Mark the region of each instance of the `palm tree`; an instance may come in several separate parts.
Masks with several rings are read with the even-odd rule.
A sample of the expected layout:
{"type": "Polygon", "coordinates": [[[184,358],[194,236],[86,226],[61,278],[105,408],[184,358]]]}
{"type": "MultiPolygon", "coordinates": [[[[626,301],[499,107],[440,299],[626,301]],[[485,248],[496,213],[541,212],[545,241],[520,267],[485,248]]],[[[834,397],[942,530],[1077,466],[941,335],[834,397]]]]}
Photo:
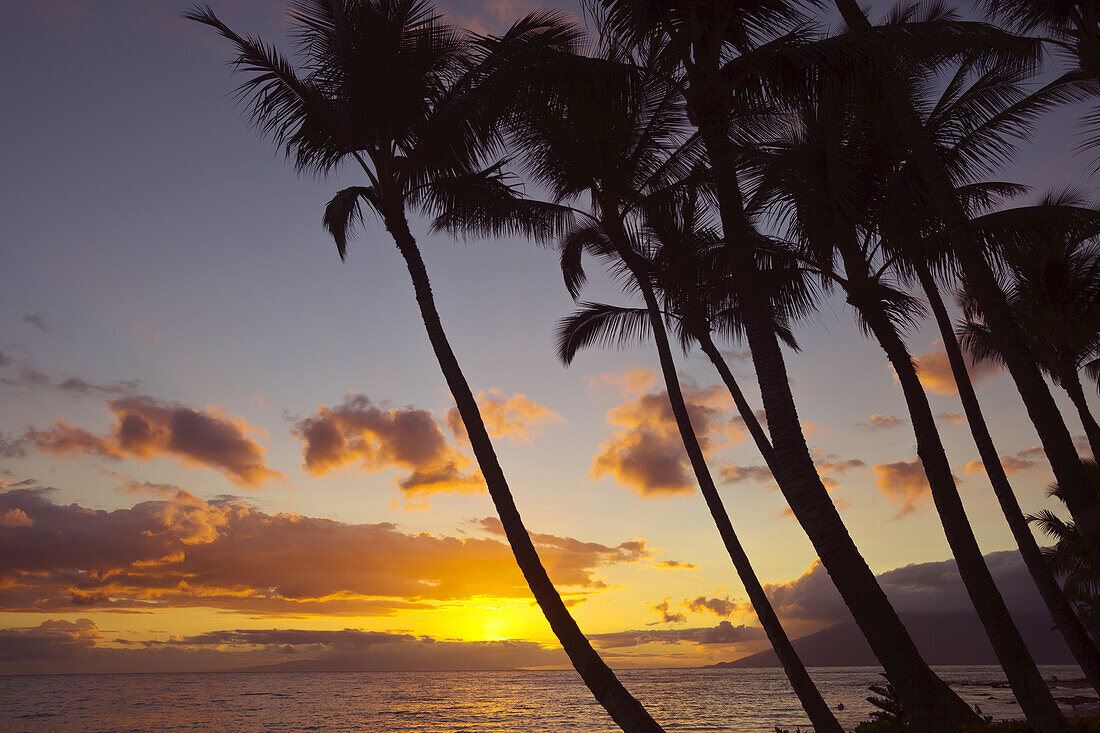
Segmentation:
{"type": "MultiPolygon", "coordinates": [[[[513,109],[510,130],[524,167],[535,181],[552,193],[554,205],[572,207],[580,221],[564,238],[562,245],[563,272],[571,294],[576,298],[585,278],[580,262],[585,251],[609,263],[616,274],[642,295],[646,307],[639,314],[654,336],[671,408],[697,480],[724,544],[761,623],[816,731],[843,731],[803,666],[773,609],[724,508],[691,423],[653,283],[649,249],[638,228],[646,204],[656,199],[677,199],[686,179],[697,178],[691,142],[684,134],[683,114],[675,90],[654,76],[635,69],[614,45],[604,45],[597,53],[543,56],[539,78],[519,97],[527,101],[513,109]],[[588,209],[575,208],[581,199],[588,199],[588,209]]],[[[576,351],[563,347],[560,355],[567,364],[576,351]]]]}
{"type": "MultiPolygon", "coordinates": [[[[780,474],[770,440],[713,338],[717,335],[736,341],[743,341],[744,330],[735,295],[728,286],[732,277],[719,233],[714,229],[700,191],[703,187],[690,182],[677,190],[677,196],[664,202],[658,196],[645,201],[643,233],[653,255],[647,258],[652,285],[663,303],[662,317],[674,330],[685,354],[697,345],[714,365],[731,396],[740,416],[773,476],[780,474]]],[[[559,355],[568,365],[580,349],[591,347],[623,346],[644,340],[650,333],[649,310],[582,301],[579,309],[561,322],[559,329],[559,355]]],[[[799,349],[788,322],[802,317],[811,307],[814,293],[797,262],[789,257],[776,258],[774,251],[761,250],[761,278],[771,294],[776,319],[774,326],[780,339],[793,350],[799,349]]],[[[585,278],[580,259],[581,249],[576,242],[573,249],[562,252],[563,273],[575,299],[585,278]]]]}
{"type": "Polygon", "coordinates": [[[760,240],[746,209],[740,181],[740,152],[734,138],[767,94],[769,73],[779,70],[785,80],[805,64],[793,63],[806,48],[799,30],[775,37],[801,21],[793,3],[782,0],[646,2],[640,0],[605,0],[600,3],[614,27],[627,38],[658,43],[670,63],[689,118],[697,130],[709,160],[725,246],[738,277],[731,286],[736,290],[775,454],[780,488],[865,637],[921,729],[943,730],[976,721],[976,715],[928,667],[848,533],[815,468],[798,417],[774,325],[774,313],[759,280],[755,251],[760,240]]]}
{"type": "MultiPolygon", "coordinates": [[[[905,60],[900,55],[895,57],[893,69],[885,70],[886,80],[893,82],[889,122],[899,136],[908,143],[911,164],[926,187],[933,206],[943,222],[949,244],[959,266],[968,291],[979,305],[990,329],[1000,343],[1005,362],[1035,427],[1057,480],[1065,492],[1068,506],[1079,527],[1088,550],[1100,560],[1100,502],[1087,489],[1085,474],[1070,433],[1002,292],[981,245],[975,241],[969,219],[935,140],[923,123],[900,79],[905,60]]],[[[1038,41],[999,34],[985,24],[971,24],[977,32],[961,36],[972,40],[970,53],[983,52],[996,63],[1018,64],[1027,69],[1037,63],[1041,51],[1038,41]]],[[[855,0],[835,0],[835,4],[849,28],[858,33],[869,33],[873,27],[855,0]]]]}
{"type": "Polygon", "coordinates": [[[1007,677],[1029,722],[1039,730],[1067,730],[1066,724],[1029,653],[990,574],[968,520],[924,389],[901,333],[916,322],[920,305],[893,282],[895,254],[887,241],[879,239],[882,191],[896,166],[888,153],[892,146],[876,142],[878,107],[884,91],[875,87],[875,77],[850,76],[845,81],[827,81],[803,101],[791,133],[772,144],[772,153],[764,153],[759,194],[787,213],[783,220],[807,264],[828,284],[840,286],[858,316],[861,327],[880,343],[896,373],[911,417],[919,457],[927,477],[935,505],[964,584],[1007,677]]]}
{"type": "Polygon", "coordinates": [[[987,425],[947,310],[934,277],[925,262],[917,261],[914,265],[922,288],[927,298],[942,339],[966,418],[988,478],[1004,514],[1028,571],[1064,640],[1092,687],[1100,693],[1100,652],[1047,565],[1012,488],[987,425]]]}
{"type": "Polygon", "coordinates": [[[1100,80],[1100,4],[1093,0],[982,0],[982,4],[994,17],[998,17],[1024,32],[1040,31],[1048,35],[1045,40],[1074,58],[1080,71],[1100,80]]]}
{"type": "MultiPolygon", "coordinates": [[[[1055,546],[1043,550],[1044,558],[1052,573],[1063,579],[1066,594],[1077,609],[1094,638],[1100,637],[1100,569],[1085,551],[1081,537],[1072,521],[1065,521],[1049,510],[1043,510],[1028,517],[1028,521],[1037,525],[1042,532],[1055,541],[1055,546]]],[[[1100,468],[1096,461],[1084,461],[1093,490],[1100,491],[1100,468]]],[[[1054,482],[1048,492],[1051,497],[1063,500],[1063,494],[1060,487],[1054,482]]]]}
{"type": "MultiPolygon", "coordinates": [[[[472,393],[442,327],[423,260],[407,222],[409,207],[429,212],[496,205],[508,209],[516,199],[497,164],[482,168],[478,164],[498,140],[485,102],[476,92],[477,75],[468,41],[440,20],[432,7],[421,0],[296,0],[290,7],[304,61],[299,68],[259,39],[237,35],[208,8],[195,8],[186,17],[213,27],[234,45],[238,54],[234,65],[250,75],[238,94],[252,109],[254,123],[293,156],[297,169],[329,173],[347,159],[359,164],[370,184],[340,190],[325,209],[324,221],[343,259],[352,226],[361,220],[364,204],[381,218],[407,265],[428,337],[469,436],[470,442],[516,560],[535,598],[573,664],[595,697],[624,731],[662,731],[642,705],[631,696],[585,638],[548,577],[520,517],[472,393]]],[[[524,211],[544,223],[556,213],[527,206],[524,211]]],[[[511,226],[535,226],[533,219],[515,215],[511,226]]],[[[535,31],[548,18],[530,17],[526,31],[535,31]]]]}
{"type": "MultiPolygon", "coordinates": [[[[899,192],[888,196],[889,213],[879,217],[889,239],[904,249],[897,264],[914,275],[926,297],[942,339],[964,412],[990,482],[1026,565],[1055,623],[1089,682],[1100,692],[1100,654],[1045,562],[1009,481],[983,415],[933,270],[950,283],[955,270],[940,226],[925,212],[929,207],[913,200],[922,194],[907,165],[891,186],[899,192]]],[[[943,157],[956,180],[976,180],[979,174],[991,173],[1009,151],[1010,137],[1018,138],[1030,131],[1036,118],[1052,106],[1081,98],[1089,90],[1074,80],[1063,77],[1031,93],[1020,84],[1027,79],[1026,70],[980,63],[981,59],[972,57],[959,64],[945,86],[933,95],[918,88],[923,107],[930,110],[925,123],[943,153],[943,157]]],[[[991,253],[1008,244],[1024,246],[1035,232],[1086,230],[1096,215],[1078,207],[1021,207],[972,218],[973,233],[991,253]]],[[[959,186],[969,211],[985,210],[1027,190],[1021,185],[981,182],[959,186]]]]}
{"type": "MultiPolygon", "coordinates": [[[[999,250],[1006,274],[1005,297],[1041,369],[1067,393],[1077,410],[1094,455],[1100,455],[1100,427],[1089,409],[1079,374],[1085,368],[1095,369],[1100,362],[1100,247],[1096,244],[1100,231],[1100,215],[1073,218],[1059,227],[1044,226],[1045,231],[1025,231],[1026,242],[1019,246],[1002,246],[999,250]]],[[[1003,363],[1004,358],[991,331],[978,313],[961,327],[963,344],[975,358],[1003,363]]],[[[1052,212],[1067,208],[1080,208],[1083,203],[1070,192],[1046,196],[1037,206],[1052,212]]]]}

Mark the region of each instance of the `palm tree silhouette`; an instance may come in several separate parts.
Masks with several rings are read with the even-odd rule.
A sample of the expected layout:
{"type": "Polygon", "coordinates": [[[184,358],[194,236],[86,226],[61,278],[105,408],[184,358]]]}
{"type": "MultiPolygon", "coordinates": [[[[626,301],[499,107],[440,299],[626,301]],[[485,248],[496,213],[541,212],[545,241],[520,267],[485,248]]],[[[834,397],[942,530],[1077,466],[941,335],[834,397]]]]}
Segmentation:
{"type": "MultiPolygon", "coordinates": [[[[940,225],[927,213],[928,203],[911,166],[903,166],[890,186],[899,193],[889,196],[889,212],[878,218],[886,236],[903,250],[897,264],[917,280],[926,297],[942,339],[966,418],[992,487],[1026,565],[1069,649],[1094,688],[1100,693],[1100,654],[1046,564],[1011,486],[987,426],[947,309],[938,289],[937,276],[954,289],[956,267],[940,225]]],[[[1013,142],[1030,134],[1038,117],[1056,105],[1083,100],[1091,94],[1091,86],[1067,74],[1031,92],[1023,84],[1030,79],[1029,69],[985,63],[980,56],[972,56],[959,63],[943,88],[931,93],[927,83],[913,82],[914,94],[928,112],[924,122],[940,149],[952,176],[959,182],[958,189],[969,211],[984,211],[1028,190],[1023,185],[979,180],[994,172],[1013,149],[1013,142]]],[[[1002,242],[1026,242],[1027,233],[1051,219],[1083,222],[1083,210],[1048,206],[1013,209],[971,219],[974,234],[988,252],[996,252],[1002,242]]]]}
{"type": "MultiPolygon", "coordinates": [[[[672,411],[696,478],[724,544],[761,623],[816,731],[842,731],[790,643],[734,530],[712,478],[688,412],[652,278],[653,267],[646,238],[641,235],[645,209],[656,200],[678,200],[687,182],[699,179],[694,142],[685,136],[683,113],[675,89],[644,69],[653,65],[653,57],[633,63],[604,35],[595,55],[585,55],[580,47],[571,55],[540,56],[541,64],[532,59],[516,59],[516,63],[541,66],[539,75],[521,96],[526,102],[513,108],[510,130],[520,159],[534,180],[552,193],[555,205],[571,207],[579,220],[563,239],[561,249],[563,273],[571,295],[576,298],[586,278],[580,261],[585,252],[605,261],[628,287],[642,295],[646,308],[636,311],[642,327],[653,333],[672,411]],[[590,208],[579,208],[585,198],[590,208]]],[[[573,357],[567,328],[560,354],[567,364],[573,357]]]]}
{"type": "MultiPolygon", "coordinates": [[[[1053,574],[1063,579],[1066,594],[1074,604],[1094,638],[1100,635],[1100,569],[1086,552],[1080,535],[1072,521],[1065,521],[1049,510],[1043,510],[1028,517],[1028,521],[1037,525],[1039,529],[1055,542],[1054,547],[1044,548],[1043,557],[1053,574]]],[[[1100,465],[1091,460],[1084,462],[1093,490],[1100,492],[1100,465]]],[[[1049,496],[1063,500],[1061,488],[1055,482],[1048,491],[1049,496]]]]}
{"type": "MultiPolygon", "coordinates": [[[[1085,473],[1068,429],[1008,304],[979,242],[975,241],[968,217],[935,140],[923,124],[900,80],[906,59],[897,55],[893,68],[885,69],[886,79],[894,82],[890,96],[891,127],[910,145],[910,160],[917,174],[926,187],[934,209],[943,222],[950,247],[956,258],[969,293],[980,306],[991,332],[996,335],[1006,364],[1039,436],[1056,478],[1066,495],[1067,505],[1076,521],[1089,551],[1100,560],[1100,501],[1088,491],[1085,473]]],[[[980,53],[991,62],[1031,68],[1038,62],[1041,48],[1038,41],[998,33],[989,25],[959,23],[960,37],[970,40],[969,54],[980,53]],[[976,32],[964,32],[972,26],[976,32]]],[[[835,4],[848,26],[856,32],[869,32],[873,27],[855,0],[835,0],[835,4]]]]}
{"type": "MultiPolygon", "coordinates": [[[[554,588],[524,526],[496,456],[476,402],[442,327],[425,266],[407,220],[407,208],[430,212],[479,210],[487,206],[512,211],[517,199],[498,163],[482,168],[479,163],[498,141],[491,106],[477,91],[478,72],[467,40],[440,20],[432,7],[421,0],[298,0],[290,5],[304,62],[299,68],[257,38],[240,36],[222,23],[208,7],[189,11],[187,18],[213,27],[237,48],[236,67],[250,75],[237,94],[251,107],[254,124],[282,145],[298,169],[328,173],[349,157],[360,165],[370,184],[340,190],[325,209],[324,222],[344,258],[349,234],[362,219],[363,204],[381,218],[408,267],[427,334],[468,434],[475,455],[516,560],[540,608],[585,684],[622,730],[658,732],[662,730],[591,647],[554,588]]],[[[513,227],[551,226],[557,210],[528,206],[510,220],[513,227]]],[[[541,20],[532,16],[524,29],[537,35],[541,20]]]]}
{"type": "MultiPolygon", "coordinates": [[[[1079,373],[1083,369],[1092,376],[1100,372],[1100,245],[1100,213],[1081,208],[1085,202],[1069,190],[1044,197],[1037,206],[1035,223],[1015,238],[1025,240],[1018,245],[1009,244],[998,249],[1005,274],[1005,297],[1041,369],[1067,393],[1077,410],[1094,456],[1100,454],[1100,429],[1087,404],[1079,373]]],[[[1004,357],[995,338],[979,311],[962,326],[962,343],[972,355],[979,359],[1003,363],[1004,357]]]]}
{"type": "Polygon", "coordinates": [[[951,370],[965,415],[985,470],[1029,573],[1064,640],[1093,689],[1100,693],[1100,651],[1070,604],[1043,557],[1012,488],[987,425],[949,314],[942,298],[935,278],[925,262],[916,261],[914,265],[919,281],[928,301],[945,347],[951,370]]]}
{"type": "Polygon", "coordinates": [[[857,315],[861,327],[876,339],[885,352],[899,380],[911,418],[919,456],[931,490],[931,494],[966,589],[1027,719],[1040,730],[1064,730],[1066,725],[999,593],[969,524],[932,411],[912,359],[900,334],[915,324],[921,308],[914,298],[899,287],[893,262],[898,258],[889,241],[880,238],[881,196],[877,192],[889,190],[887,181],[897,165],[888,154],[892,146],[876,142],[878,109],[885,90],[876,87],[875,76],[850,75],[842,81],[827,80],[804,100],[791,134],[777,140],[763,156],[760,193],[788,212],[784,222],[806,262],[828,284],[840,286],[857,315]]]}
{"type": "MultiPolygon", "coordinates": [[[[654,254],[649,260],[652,283],[662,301],[664,318],[675,330],[685,354],[696,344],[714,365],[733,400],[741,418],[773,476],[781,475],[769,437],[713,338],[715,334],[739,342],[744,340],[744,326],[730,282],[734,279],[720,235],[711,222],[709,208],[703,204],[700,184],[690,181],[666,202],[657,197],[644,203],[644,232],[654,254]]],[[[648,309],[582,302],[579,309],[562,321],[559,330],[559,355],[567,364],[580,349],[595,346],[622,346],[645,339],[650,333],[648,309]]],[[[762,258],[759,277],[771,295],[777,336],[792,349],[799,349],[789,322],[802,317],[812,306],[814,293],[797,262],[789,257],[775,258],[776,251],[760,250],[756,253],[762,258]]],[[[569,284],[583,280],[578,248],[575,254],[563,254],[563,268],[569,284]]]]}
{"type": "Polygon", "coordinates": [[[648,2],[641,0],[605,0],[599,4],[616,30],[626,38],[659,44],[685,102],[687,116],[697,131],[709,161],[725,245],[737,277],[734,283],[774,448],[780,488],[865,637],[921,729],[944,730],[977,720],[972,710],[928,667],[851,538],[815,468],[800,423],[775,330],[772,306],[759,278],[755,250],[760,239],[747,211],[739,177],[741,152],[733,136],[744,130],[772,89],[790,94],[784,87],[813,56],[799,27],[802,19],[792,3],[785,0],[648,2]],[[768,86],[773,74],[779,77],[780,84],[768,86]]]}
{"type": "Polygon", "coordinates": [[[994,16],[1025,32],[1038,31],[1048,34],[1045,40],[1074,59],[1080,72],[1095,78],[1100,78],[1100,4],[1093,0],[982,0],[981,4],[994,16]]]}

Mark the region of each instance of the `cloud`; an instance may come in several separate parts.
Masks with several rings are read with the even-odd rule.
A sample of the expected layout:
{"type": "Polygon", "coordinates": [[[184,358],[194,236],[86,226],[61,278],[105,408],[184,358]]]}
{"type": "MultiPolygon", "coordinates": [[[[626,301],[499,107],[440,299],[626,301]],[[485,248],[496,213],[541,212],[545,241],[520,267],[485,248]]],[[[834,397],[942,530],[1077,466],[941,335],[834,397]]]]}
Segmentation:
{"type": "Polygon", "coordinates": [[[868,422],[857,423],[858,428],[871,431],[889,429],[901,426],[908,421],[904,418],[900,418],[895,416],[889,415],[872,414],[868,422]]]}
{"type": "MultiPolygon", "coordinates": [[[[528,532],[536,547],[553,553],[560,568],[570,568],[572,572],[578,573],[595,566],[623,563],[632,563],[649,557],[650,553],[644,539],[634,539],[623,542],[614,547],[592,542],[584,542],[573,538],[541,533],[528,532]]],[[[473,520],[470,524],[494,536],[505,538],[506,534],[501,521],[496,517],[488,517],[477,520],[473,520]]],[[[583,583],[586,587],[604,587],[601,581],[591,581],[583,583]]]]}
{"type": "Polygon", "coordinates": [[[739,466],[732,464],[726,464],[720,467],[719,474],[719,480],[724,483],[728,484],[746,481],[765,482],[773,480],[773,476],[770,470],[767,466],[739,466]]]}
{"type": "MultiPolygon", "coordinates": [[[[18,376],[0,378],[0,383],[16,387],[43,388],[54,389],[66,395],[112,397],[130,396],[136,394],[141,385],[140,380],[118,380],[109,384],[95,384],[78,377],[69,377],[57,381],[31,364],[23,363],[18,376]]],[[[0,353],[0,368],[11,366],[13,362],[11,358],[0,353]]]]}
{"type": "Polygon", "coordinates": [[[448,21],[455,25],[479,34],[498,34],[504,32],[511,24],[540,6],[532,0],[461,0],[453,1],[447,4],[448,21]]]}
{"type": "Polygon", "coordinates": [[[693,642],[700,645],[715,644],[734,644],[750,641],[755,641],[765,638],[762,628],[742,625],[734,626],[728,621],[721,621],[716,627],[676,629],[656,629],[634,630],[595,634],[589,634],[589,639],[597,646],[604,649],[630,647],[651,643],[675,644],[682,642],[693,642]]]}
{"type": "Polygon", "coordinates": [[[25,364],[21,366],[18,376],[14,377],[5,377],[0,379],[0,383],[11,386],[20,387],[41,387],[48,386],[51,382],[50,377],[32,366],[25,364]]]}
{"type": "MultiPolygon", "coordinates": [[[[954,380],[947,354],[942,350],[922,354],[916,359],[920,383],[929,391],[939,395],[949,396],[959,394],[954,380]]],[[[1001,373],[1004,369],[999,365],[990,361],[982,361],[976,363],[967,356],[967,369],[971,379],[975,386],[981,380],[1001,373]]]]}
{"type": "Polygon", "coordinates": [[[7,458],[11,458],[22,457],[26,455],[26,441],[22,438],[7,438],[0,432],[0,457],[7,458]]]}
{"type": "Polygon", "coordinates": [[[711,613],[719,617],[727,617],[736,611],[751,610],[751,605],[743,603],[739,603],[726,596],[722,598],[699,596],[695,599],[686,601],[682,604],[689,610],[696,613],[711,613]]]}
{"type": "MultiPolygon", "coordinates": [[[[1005,455],[999,456],[1001,466],[1007,475],[1012,475],[1016,473],[1034,468],[1040,464],[1039,460],[1033,459],[1035,448],[1022,450],[1015,455],[1005,455]]],[[[986,473],[984,462],[980,460],[971,460],[964,467],[964,474],[986,473]]],[[[1040,456],[1046,455],[1039,448],[1040,456]]]]}
{"type": "MultiPolygon", "coordinates": [[[[695,481],[666,393],[662,391],[643,394],[614,408],[607,413],[607,422],[616,428],[609,440],[601,444],[592,464],[589,475],[594,480],[610,477],[645,498],[664,497],[694,491],[695,481]]],[[[709,452],[723,442],[739,442],[744,436],[726,415],[730,400],[725,388],[719,385],[701,389],[688,384],[684,386],[684,396],[692,424],[704,452],[709,452]]]]}
{"type": "Polygon", "coordinates": [[[98,628],[92,621],[86,618],[80,618],[74,622],[52,619],[42,622],[38,627],[0,629],[0,663],[13,662],[24,662],[32,660],[53,660],[69,658],[75,654],[92,648],[100,635],[98,628]]]}
{"type": "Polygon", "coordinates": [[[225,629],[157,639],[110,638],[90,620],[84,617],[76,621],[48,620],[37,627],[0,629],[0,674],[87,672],[194,672],[277,665],[276,669],[292,671],[455,670],[493,670],[530,667],[568,666],[568,660],[561,650],[527,640],[457,641],[399,631],[377,631],[357,629],[225,629]]]}
{"type": "MultiPolygon", "coordinates": [[[[1084,459],[1093,458],[1093,456],[1089,441],[1084,434],[1073,436],[1072,440],[1080,456],[1084,459]]],[[[1043,455],[1045,456],[1045,451],[1043,455]]]]}
{"type": "Polygon", "coordinates": [[[16,508],[0,513],[0,527],[28,527],[33,526],[33,521],[22,509],[16,508]]]}
{"type": "Polygon", "coordinates": [[[49,333],[52,331],[52,327],[39,312],[32,314],[23,314],[22,321],[34,327],[44,333],[49,333]]]}
{"type": "MultiPolygon", "coordinates": [[[[959,574],[954,559],[909,565],[877,574],[876,578],[898,613],[973,613],[973,607],[959,574]]],[[[820,561],[816,559],[802,575],[784,583],[766,584],[765,591],[781,618],[837,622],[851,621],[851,617],[820,561]]],[[[1018,552],[1014,550],[989,553],[983,557],[1011,612],[1022,615],[1047,615],[1046,608],[1018,552]]]]}
{"type": "MultiPolygon", "coordinates": [[[[104,611],[202,607],[264,615],[387,615],[406,608],[432,609],[439,602],[483,597],[528,599],[530,594],[508,545],[495,536],[484,538],[407,534],[391,523],[351,524],[287,513],[268,514],[243,501],[222,499],[206,501],[182,490],[110,512],[54,503],[45,489],[16,489],[0,493],[0,515],[13,519],[0,525],[0,611],[57,612],[88,605],[104,611]]],[[[634,539],[612,547],[544,533],[531,536],[552,579],[561,587],[590,592],[607,587],[595,572],[601,567],[648,558],[645,540],[634,539]]],[[[478,525],[496,534],[500,522],[481,520],[478,525]]]]}
{"type": "Polygon", "coordinates": [[[355,462],[365,471],[375,472],[391,468],[403,469],[406,473],[395,481],[406,496],[446,492],[477,493],[485,490],[484,480],[473,462],[450,445],[430,411],[412,408],[385,410],[375,406],[364,394],[350,394],[336,407],[319,406],[314,416],[295,422],[294,432],[303,443],[304,467],[311,475],[319,476],[355,462]]]}
{"type": "Polygon", "coordinates": [[[670,600],[667,596],[662,602],[655,604],[650,604],[650,606],[661,618],[661,623],[682,623],[687,621],[686,616],[682,613],[670,611],[670,600]]]}
{"type": "Polygon", "coordinates": [[[941,412],[936,414],[936,418],[955,425],[963,425],[967,422],[964,413],[949,411],[941,412]]]}
{"type": "Polygon", "coordinates": [[[264,449],[247,434],[259,432],[241,418],[229,415],[218,408],[194,409],[178,403],[163,402],[143,395],[112,400],[108,404],[116,418],[109,434],[97,435],[59,419],[47,430],[28,430],[23,439],[45,453],[58,456],[75,453],[101,456],[110,459],[134,458],[143,460],[166,455],[191,465],[198,465],[219,470],[233,483],[248,488],[258,488],[269,480],[282,478],[282,474],[266,467],[264,449]]]}
{"type": "Polygon", "coordinates": [[[915,511],[918,505],[929,493],[929,484],[920,459],[908,462],[903,461],[873,465],[872,470],[877,474],[876,486],[883,495],[900,505],[895,518],[900,518],[915,511]]]}
{"type": "Polygon", "coordinates": [[[664,560],[654,563],[654,567],[665,569],[697,569],[697,565],[691,562],[674,560],[664,560]]]}
{"type": "MultiPolygon", "coordinates": [[[[543,425],[565,421],[560,415],[552,410],[536,403],[522,393],[515,394],[507,398],[498,390],[492,389],[488,393],[478,392],[477,401],[487,431],[492,438],[508,438],[513,444],[530,442],[532,438],[540,434],[543,425]]],[[[469,445],[468,435],[457,408],[451,408],[446,414],[446,424],[456,439],[464,444],[469,445]]]]}
{"type": "Polygon", "coordinates": [[[116,381],[112,383],[103,385],[90,383],[80,378],[70,377],[54,384],[54,388],[65,393],[84,396],[96,395],[101,396],[119,396],[134,395],[141,386],[140,380],[134,380],[116,381]]]}
{"type": "Polygon", "coordinates": [[[819,450],[815,450],[813,454],[814,463],[820,472],[825,473],[835,473],[844,474],[851,470],[866,467],[866,463],[860,459],[848,459],[832,454],[827,454],[819,450]]]}
{"type": "Polygon", "coordinates": [[[657,382],[656,374],[651,370],[640,368],[632,368],[624,371],[604,373],[596,376],[588,376],[584,377],[590,388],[596,389],[604,385],[610,385],[617,388],[624,393],[631,396],[638,396],[650,390],[657,382]]]}

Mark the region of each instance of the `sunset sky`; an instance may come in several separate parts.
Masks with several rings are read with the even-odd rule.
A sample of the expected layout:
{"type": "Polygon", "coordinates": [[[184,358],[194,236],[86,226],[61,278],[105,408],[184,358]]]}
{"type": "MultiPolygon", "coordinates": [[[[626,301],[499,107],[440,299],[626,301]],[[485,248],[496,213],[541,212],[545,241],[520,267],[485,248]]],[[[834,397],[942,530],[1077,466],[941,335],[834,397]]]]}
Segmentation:
{"type": "MultiPolygon", "coordinates": [[[[14,1],[0,5],[0,73],[6,94],[0,125],[0,672],[232,668],[315,657],[379,668],[534,667],[566,664],[516,569],[424,333],[405,267],[381,225],[370,220],[343,265],[319,219],[333,192],[359,181],[350,168],[328,179],[298,177],[231,103],[230,47],[207,29],[181,19],[186,2],[112,3],[14,1]]],[[[568,370],[554,357],[553,330],[572,307],[553,251],[519,240],[456,242],[414,219],[445,326],[482,408],[521,512],[549,571],[583,629],[613,666],[692,665],[734,659],[767,646],[692,478],[649,349],[582,353],[568,370]]],[[[831,297],[796,333],[803,351],[787,353],[794,394],[819,468],[857,544],[876,573],[918,565],[882,578],[901,611],[966,610],[966,602],[922,477],[900,390],[878,347],[859,333],[842,298],[831,297]]],[[[790,515],[709,362],[696,352],[678,361],[698,428],[736,529],[793,637],[848,619],[803,533],[790,515]]],[[[1013,609],[1038,612],[1005,524],[963,422],[938,335],[928,329],[910,336],[978,539],[1013,609]]],[[[1025,512],[1044,506],[1050,472],[1009,377],[981,365],[973,372],[993,433],[1025,512]]],[[[1088,157],[1074,154],[1076,109],[1052,115],[1002,178],[1045,189],[1087,182],[1088,157]]],[[[220,0],[212,6],[231,27],[286,45],[282,0],[220,0]]],[[[524,0],[444,2],[453,21],[478,31],[499,31],[538,4],[524,0]]],[[[730,358],[754,404],[760,404],[743,345],[726,344],[730,358]]],[[[629,303],[612,284],[594,277],[585,299],[629,303]]],[[[1075,435],[1082,431],[1069,401],[1055,391],[1075,435]]]]}

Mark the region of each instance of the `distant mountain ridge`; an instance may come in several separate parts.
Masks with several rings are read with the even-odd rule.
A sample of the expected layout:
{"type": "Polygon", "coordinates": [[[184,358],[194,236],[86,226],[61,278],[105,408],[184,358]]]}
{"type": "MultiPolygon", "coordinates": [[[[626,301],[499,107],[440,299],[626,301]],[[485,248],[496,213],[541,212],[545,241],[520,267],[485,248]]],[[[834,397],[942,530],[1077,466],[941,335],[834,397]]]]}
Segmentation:
{"type": "MultiPolygon", "coordinates": [[[[969,614],[902,614],[902,619],[927,663],[931,665],[975,665],[998,664],[997,659],[978,618],[969,614]]],[[[806,666],[877,666],[878,662],[857,626],[849,621],[794,640],[793,645],[806,666]]],[[[1014,618],[1027,646],[1037,664],[1075,664],[1074,660],[1057,630],[1053,629],[1050,619],[1039,616],[1022,616],[1014,618]]],[[[772,649],[708,667],[734,668],[776,667],[781,666],[772,649]]]]}

